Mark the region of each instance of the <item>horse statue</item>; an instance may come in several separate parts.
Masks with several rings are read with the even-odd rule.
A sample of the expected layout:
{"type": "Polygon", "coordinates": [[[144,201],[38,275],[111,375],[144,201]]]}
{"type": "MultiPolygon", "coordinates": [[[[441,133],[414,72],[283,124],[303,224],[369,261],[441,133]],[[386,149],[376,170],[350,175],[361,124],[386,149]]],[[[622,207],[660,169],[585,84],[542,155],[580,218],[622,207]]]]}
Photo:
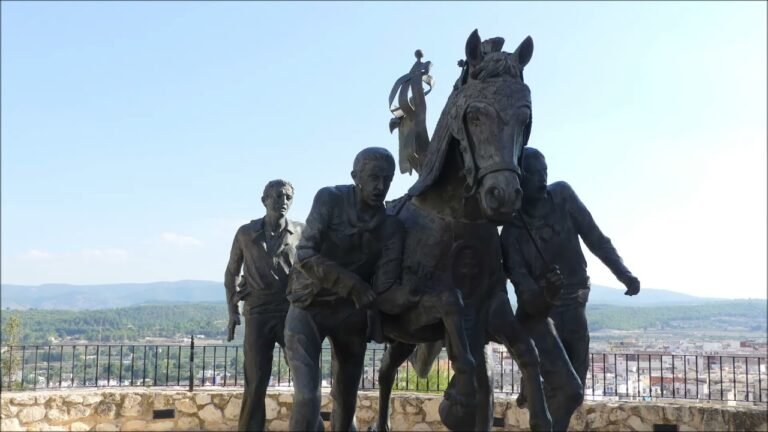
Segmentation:
{"type": "Polygon", "coordinates": [[[389,130],[399,129],[401,172],[417,171],[419,178],[406,194],[388,205],[388,211],[402,219],[407,231],[403,256],[402,285],[415,287],[419,294],[417,304],[396,315],[381,314],[381,332],[388,345],[379,371],[380,403],[377,425],[370,430],[389,431],[389,401],[397,368],[418,348],[432,353],[418,356],[426,360],[417,370],[428,371],[436,355],[434,347],[445,341],[454,372],[439,409],[441,420],[451,430],[491,430],[493,394],[485,361],[484,346],[489,339],[504,344],[520,366],[527,395],[531,429],[551,430],[552,424],[545,401],[535,348],[516,320],[507,296],[497,225],[509,221],[522,204],[520,158],[531,131],[530,90],[523,80],[523,69],[533,54],[533,41],[528,36],[513,53],[502,52],[503,38],[493,38],[482,42],[476,29],[466,41],[466,59],[459,62],[462,71],[443,109],[431,140],[426,130],[423,82],[431,85],[430,64],[421,62],[421,51],[416,51],[417,62],[408,74],[398,80],[390,96],[390,104],[399,90],[399,105],[389,130]]]}

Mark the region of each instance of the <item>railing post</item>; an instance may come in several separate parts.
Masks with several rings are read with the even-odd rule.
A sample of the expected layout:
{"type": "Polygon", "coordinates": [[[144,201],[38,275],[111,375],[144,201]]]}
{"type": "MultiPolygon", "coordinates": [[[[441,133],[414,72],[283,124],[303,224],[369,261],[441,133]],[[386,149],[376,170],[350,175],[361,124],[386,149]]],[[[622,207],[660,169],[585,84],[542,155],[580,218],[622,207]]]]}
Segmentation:
{"type": "Polygon", "coordinates": [[[193,380],[194,372],[193,374],[194,366],[194,335],[191,335],[190,349],[189,362],[189,392],[193,392],[194,388],[194,378],[193,380]]]}

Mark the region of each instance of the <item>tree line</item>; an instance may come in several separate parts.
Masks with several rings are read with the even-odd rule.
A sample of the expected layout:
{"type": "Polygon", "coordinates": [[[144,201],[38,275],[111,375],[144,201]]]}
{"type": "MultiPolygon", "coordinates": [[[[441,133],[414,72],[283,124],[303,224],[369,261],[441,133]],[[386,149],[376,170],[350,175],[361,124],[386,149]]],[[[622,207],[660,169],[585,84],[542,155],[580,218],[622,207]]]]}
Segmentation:
{"type": "MultiPolygon", "coordinates": [[[[223,343],[226,337],[227,315],[226,305],[222,303],[198,303],[173,305],[146,305],[109,309],[87,310],[5,310],[2,316],[2,328],[6,328],[10,322],[16,328],[13,342],[7,336],[11,333],[3,332],[2,344],[46,345],[52,342],[83,341],[94,343],[129,343],[142,342],[147,338],[181,339],[196,335],[223,343]]],[[[765,304],[763,300],[714,302],[696,305],[633,307],[602,305],[589,305],[587,311],[591,331],[608,329],[623,330],[663,329],[676,330],[720,330],[729,328],[766,332],[765,304]]],[[[234,343],[241,343],[243,328],[239,328],[234,343]]]]}

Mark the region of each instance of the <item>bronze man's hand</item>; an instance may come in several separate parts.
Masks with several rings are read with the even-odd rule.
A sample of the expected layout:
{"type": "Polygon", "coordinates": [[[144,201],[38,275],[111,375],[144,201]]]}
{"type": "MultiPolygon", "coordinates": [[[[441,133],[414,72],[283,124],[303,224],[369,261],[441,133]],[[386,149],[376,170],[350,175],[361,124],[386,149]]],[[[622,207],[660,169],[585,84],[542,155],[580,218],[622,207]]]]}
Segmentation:
{"type": "Polygon", "coordinates": [[[236,327],[241,324],[240,315],[237,313],[230,313],[229,315],[228,332],[227,341],[233,341],[236,327]]]}
{"type": "Polygon", "coordinates": [[[549,302],[553,302],[559,296],[565,281],[564,277],[560,271],[558,266],[552,265],[545,274],[541,275],[537,283],[539,286],[544,288],[545,297],[549,302]]]}
{"type": "Polygon", "coordinates": [[[358,309],[363,308],[369,308],[375,300],[376,296],[373,290],[368,284],[364,283],[357,283],[350,291],[350,295],[355,304],[358,309]]]}
{"type": "Polygon", "coordinates": [[[628,296],[632,296],[638,294],[640,290],[640,282],[638,278],[632,275],[630,275],[621,282],[626,286],[627,289],[624,294],[628,296]]]}

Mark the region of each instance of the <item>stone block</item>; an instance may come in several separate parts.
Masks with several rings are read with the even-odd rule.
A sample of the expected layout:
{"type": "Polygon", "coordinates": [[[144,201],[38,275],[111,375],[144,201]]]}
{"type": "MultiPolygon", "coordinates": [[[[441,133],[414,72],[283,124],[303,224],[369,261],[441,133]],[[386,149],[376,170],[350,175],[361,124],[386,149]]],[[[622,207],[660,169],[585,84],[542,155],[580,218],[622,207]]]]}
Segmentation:
{"type": "Polygon", "coordinates": [[[12,402],[16,405],[34,405],[36,402],[36,398],[32,395],[20,395],[22,396],[17,396],[11,399],[12,402]]]}
{"type": "Polygon", "coordinates": [[[95,426],[94,430],[98,432],[115,432],[119,431],[119,427],[115,424],[110,422],[102,422],[104,423],[100,423],[95,426]]]}
{"type": "Polygon", "coordinates": [[[153,409],[167,409],[173,407],[173,402],[171,397],[167,395],[156,394],[153,399],[153,409]]]}
{"type": "Polygon", "coordinates": [[[72,432],[80,432],[89,431],[91,428],[91,426],[85,423],[81,422],[75,422],[70,424],[69,429],[72,432]]]}
{"type": "Polygon", "coordinates": [[[231,419],[236,420],[239,418],[242,404],[242,400],[240,399],[231,398],[229,402],[225,408],[223,412],[225,419],[231,419]]]}
{"type": "Polygon", "coordinates": [[[116,405],[120,404],[121,400],[121,396],[119,393],[113,392],[107,392],[103,394],[103,399],[108,402],[112,403],[116,405]]]}
{"type": "Polygon", "coordinates": [[[422,407],[425,413],[425,421],[427,422],[440,421],[439,412],[439,407],[442,400],[441,398],[429,398],[423,402],[422,407]]]}
{"type": "Polygon", "coordinates": [[[83,397],[79,395],[69,395],[65,397],[64,401],[68,403],[72,403],[81,404],[83,403],[83,397]]]}
{"type": "Polygon", "coordinates": [[[278,402],[272,397],[265,397],[265,412],[267,420],[272,420],[276,418],[278,414],[280,408],[278,402]]]}
{"type": "Polygon", "coordinates": [[[193,400],[189,399],[181,399],[175,401],[175,406],[178,411],[185,413],[196,413],[198,410],[197,406],[193,400]]]}
{"type": "Polygon", "coordinates": [[[175,420],[159,420],[157,421],[153,421],[147,424],[147,430],[152,431],[170,431],[175,429],[175,420]]]}
{"type": "Polygon", "coordinates": [[[623,423],[626,418],[630,415],[620,406],[618,406],[610,409],[608,413],[608,422],[612,424],[619,423],[623,423]]]}
{"type": "Polygon", "coordinates": [[[271,432],[274,431],[281,431],[281,432],[290,430],[289,429],[289,424],[287,421],[281,420],[274,420],[270,422],[268,422],[268,425],[267,430],[271,432]]]}
{"type": "Polygon", "coordinates": [[[371,423],[376,417],[376,413],[372,409],[365,407],[358,407],[356,414],[356,418],[361,422],[365,424],[371,423]]]}
{"type": "Polygon", "coordinates": [[[411,429],[411,423],[412,423],[408,417],[402,413],[396,413],[391,419],[391,430],[398,431],[405,431],[411,429]]]}
{"type": "Polygon", "coordinates": [[[529,430],[529,414],[527,409],[520,409],[515,406],[514,407],[510,405],[510,407],[507,411],[505,417],[505,430],[529,430]]]}
{"type": "Polygon", "coordinates": [[[46,407],[50,409],[53,408],[58,408],[62,406],[64,401],[62,397],[60,396],[54,395],[49,397],[46,403],[46,407]]]}
{"type": "Polygon", "coordinates": [[[138,432],[147,430],[147,422],[143,420],[129,420],[121,425],[121,431],[134,431],[138,432]]]}
{"type": "Polygon", "coordinates": [[[204,394],[196,394],[195,397],[195,401],[197,405],[206,405],[211,403],[212,401],[211,396],[208,394],[202,393],[204,394]]]}
{"type": "Polygon", "coordinates": [[[409,430],[414,431],[432,431],[432,429],[428,424],[424,423],[417,423],[409,430]]]}
{"type": "Polygon", "coordinates": [[[55,423],[61,423],[69,420],[69,416],[66,408],[62,407],[63,408],[54,408],[47,410],[47,418],[55,423]]]}
{"type": "Polygon", "coordinates": [[[5,419],[15,417],[19,410],[17,406],[11,404],[8,399],[4,399],[0,407],[0,418],[5,419]]]}
{"type": "Polygon", "coordinates": [[[0,420],[0,430],[5,431],[14,431],[23,430],[23,429],[19,422],[17,418],[8,418],[6,419],[0,420]]]}
{"type": "Polygon", "coordinates": [[[85,418],[91,415],[92,409],[89,407],[81,405],[74,405],[69,407],[69,419],[80,419],[85,418]]]}
{"type": "Polygon", "coordinates": [[[44,407],[38,406],[29,406],[31,407],[26,407],[20,410],[17,416],[21,423],[30,423],[38,421],[43,419],[46,415],[46,411],[44,407]]]}
{"type": "Polygon", "coordinates": [[[237,426],[229,425],[224,422],[219,422],[217,423],[205,423],[204,428],[202,429],[209,431],[237,431],[237,426]]]}
{"type": "Polygon", "coordinates": [[[114,419],[117,414],[117,407],[113,403],[103,400],[96,406],[95,411],[96,415],[104,419],[114,419]]]}
{"type": "Polygon", "coordinates": [[[208,423],[219,423],[223,422],[223,418],[222,413],[218,408],[211,404],[205,406],[202,410],[200,410],[198,415],[200,419],[206,423],[206,427],[208,427],[208,423]]]}
{"type": "Polygon", "coordinates": [[[200,421],[198,418],[191,416],[185,416],[177,420],[177,430],[188,431],[195,431],[200,429],[200,421]]]}
{"type": "Polygon", "coordinates": [[[102,396],[97,394],[87,394],[82,397],[83,401],[82,400],[82,404],[87,406],[96,404],[102,401],[102,396]]]}
{"type": "Polygon", "coordinates": [[[632,415],[625,421],[626,425],[630,427],[634,431],[651,431],[652,427],[644,422],[639,416],[632,415]]]}
{"type": "Polygon", "coordinates": [[[277,396],[278,398],[278,402],[287,404],[293,402],[293,398],[292,394],[288,393],[281,393],[277,396]]]}
{"type": "Polygon", "coordinates": [[[129,394],[125,396],[120,412],[121,416],[131,417],[132,416],[140,416],[143,411],[142,396],[135,394],[129,394]]]}
{"type": "Polygon", "coordinates": [[[30,432],[45,431],[65,431],[68,429],[64,426],[58,425],[50,425],[45,422],[36,422],[26,426],[26,430],[30,432]]]}
{"type": "Polygon", "coordinates": [[[221,409],[225,407],[228,402],[230,398],[230,396],[221,394],[216,394],[212,396],[212,398],[213,404],[217,407],[221,409]]]}

